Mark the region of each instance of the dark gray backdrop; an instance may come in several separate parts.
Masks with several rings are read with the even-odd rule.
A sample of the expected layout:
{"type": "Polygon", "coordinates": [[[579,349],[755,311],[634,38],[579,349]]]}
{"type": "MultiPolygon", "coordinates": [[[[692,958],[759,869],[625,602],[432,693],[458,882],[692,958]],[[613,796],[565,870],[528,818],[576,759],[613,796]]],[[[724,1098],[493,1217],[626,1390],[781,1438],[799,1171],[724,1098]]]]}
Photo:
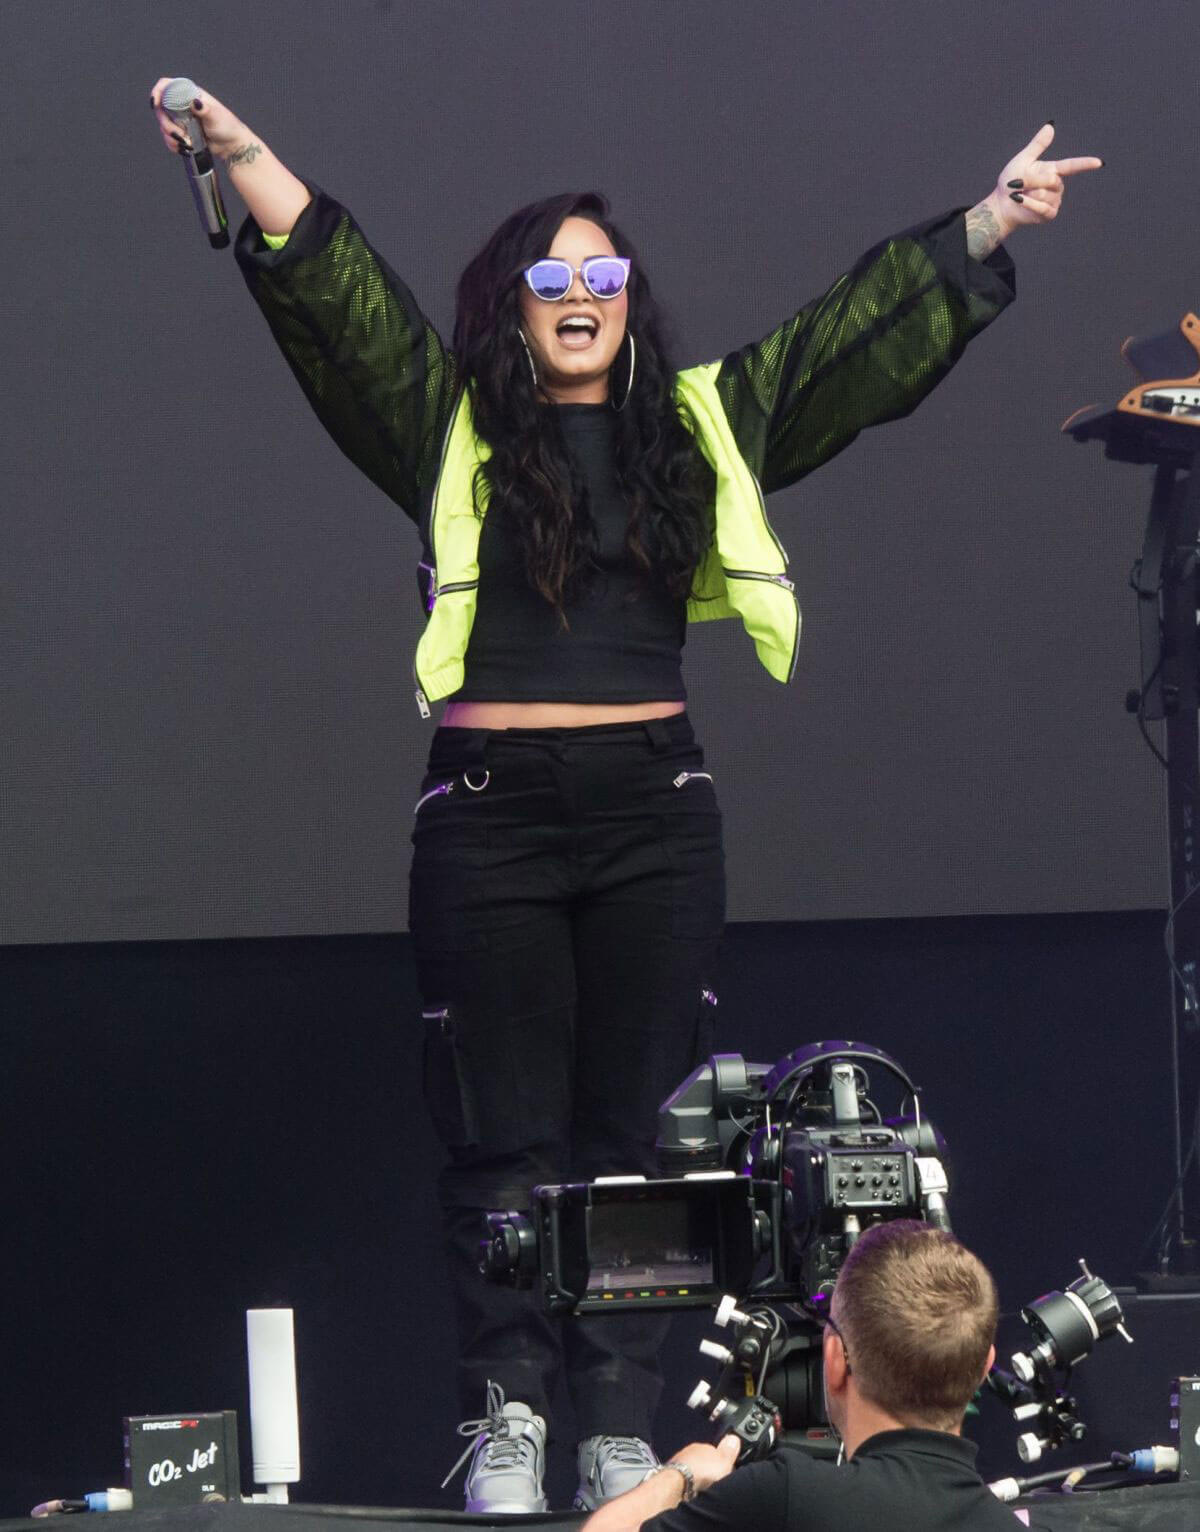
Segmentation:
{"type": "Polygon", "coordinates": [[[341,197],[445,330],[456,272],[498,220],[521,201],[564,187],[602,187],[633,232],[677,321],[681,362],[711,358],[771,327],[876,239],[917,218],[983,197],[1002,163],[1051,115],[1063,154],[1097,152],[1109,167],[1072,185],[1059,224],[1014,238],[1021,298],[915,417],[866,436],[831,467],[771,503],[806,613],[800,669],[790,690],[770,682],[733,624],[707,625],[687,645],[691,702],[727,812],[732,917],[751,920],[1134,908],[1163,902],[1162,788],[1120,700],[1136,676],[1134,611],[1125,576],[1140,544],[1149,481],[1058,435],[1064,416],[1125,387],[1116,347],[1126,334],[1164,327],[1196,304],[1195,6],[1074,5],[684,0],[339,1],[11,0],[0,9],[6,254],[5,536],[0,575],[3,716],[0,940],[17,943],[394,930],[404,923],[409,816],[429,732],[412,704],[409,659],[418,628],[412,527],[325,439],[272,345],[228,253],[212,253],[199,233],[181,168],[161,150],[146,98],[158,74],[188,73],[231,105],[290,164],[341,197]]]}

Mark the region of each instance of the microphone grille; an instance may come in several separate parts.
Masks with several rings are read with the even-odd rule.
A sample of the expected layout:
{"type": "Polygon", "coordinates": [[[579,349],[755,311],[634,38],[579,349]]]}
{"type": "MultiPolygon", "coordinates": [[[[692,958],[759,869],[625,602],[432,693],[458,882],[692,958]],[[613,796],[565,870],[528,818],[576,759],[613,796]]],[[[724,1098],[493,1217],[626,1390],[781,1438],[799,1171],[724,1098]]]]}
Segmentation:
{"type": "Polygon", "coordinates": [[[174,114],[190,112],[193,100],[198,96],[198,88],[193,81],[186,77],[177,77],[168,82],[162,93],[161,105],[169,113],[174,114]]]}

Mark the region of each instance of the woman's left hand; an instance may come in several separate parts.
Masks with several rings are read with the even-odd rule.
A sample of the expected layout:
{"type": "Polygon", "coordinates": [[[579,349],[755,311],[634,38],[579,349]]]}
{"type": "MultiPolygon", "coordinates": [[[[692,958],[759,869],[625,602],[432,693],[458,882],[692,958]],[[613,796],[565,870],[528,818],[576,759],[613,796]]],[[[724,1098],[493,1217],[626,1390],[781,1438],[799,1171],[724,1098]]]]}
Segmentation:
{"type": "Polygon", "coordinates": [[[1040,158],[1054,140],[1054,125],[1048,122],[1020,152],[1005,165],[992,192],[965,215],[968,254],[982,261],[1018,227],[1048,223],[1058,216],[1067,177],[1102,167],[1104,161],[1091,155],[1058,160],[1045,160],[1040,158]]]}
{"type": "Polygon", "coordinates": [[[1003,208],[1009,227],[1048,223],[1057,216],[1062,202],[1066,178],[1103,167],[1103,160],[1092,155],[1055,160],[1042,159],[1055,137],[1054,125],[1048,122],[1020,152],[1001,169],[993,197],[1003,208]]]}

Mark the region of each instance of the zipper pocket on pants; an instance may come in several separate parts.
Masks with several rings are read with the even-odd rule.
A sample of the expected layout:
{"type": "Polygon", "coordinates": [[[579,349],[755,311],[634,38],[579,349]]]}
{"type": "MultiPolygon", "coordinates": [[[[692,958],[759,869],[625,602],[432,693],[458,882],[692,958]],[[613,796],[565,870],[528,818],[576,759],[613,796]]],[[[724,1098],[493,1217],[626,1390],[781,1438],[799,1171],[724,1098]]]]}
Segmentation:
{"type": "Polygon", "coordinates": [[[677,790],[690,781],[699,779],[713,781],[712,773],[704,771],[685,771],[679,773],[673,780],[673,785],[677,790]]]}
{"type": "Polygon", "coordinates": [[[417,815],[424,804],[436,797],[450,794],[454,789],[454,781],[440,784],[421,796],[414,807],[413,814],[417,815]]]}

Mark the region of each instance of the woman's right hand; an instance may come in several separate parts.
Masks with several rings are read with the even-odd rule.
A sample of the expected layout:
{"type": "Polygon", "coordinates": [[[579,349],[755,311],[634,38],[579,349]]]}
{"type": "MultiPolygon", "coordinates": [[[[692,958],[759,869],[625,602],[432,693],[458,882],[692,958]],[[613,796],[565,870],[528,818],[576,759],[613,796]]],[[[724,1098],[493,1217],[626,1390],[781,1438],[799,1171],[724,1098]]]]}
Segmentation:
{"type": "MultiPolygon", "coordinates": [[[[197,87],[196,96],[189,108],[201,127],[210,148],[215,155],[225,158],[246,142],[250,135],[244,123],[207,91],[197,87]]],[[[173,77],[161,77],[151,91],[151,102],[164,141],[171,152],[178,154],[189,144],[186,135],[161,105],[163,91],[173,77]]]]}
{"type": "MultiPolygon", "coordinates": [[[[207,91],[197,86],[189,109],[201,127],[210,151],[219,158],[250,213],[264,232],[286,236],[312,197],[305,183],[292,174],[240,119],[207,91]]],[[[187,135],[161,106],[162,96],[172,77],[162,77],[154,84],[150,99],[167,149],[176,154],[191,150],[187,135]]]]}

